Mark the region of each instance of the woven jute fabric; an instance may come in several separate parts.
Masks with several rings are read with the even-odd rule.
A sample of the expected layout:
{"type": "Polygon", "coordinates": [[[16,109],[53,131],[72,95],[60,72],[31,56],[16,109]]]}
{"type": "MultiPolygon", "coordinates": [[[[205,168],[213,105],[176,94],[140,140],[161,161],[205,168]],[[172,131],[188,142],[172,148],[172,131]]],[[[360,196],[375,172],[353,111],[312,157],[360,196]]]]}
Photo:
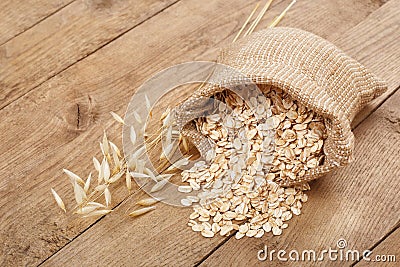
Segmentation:
{"type": "Polygon", "coordinates": [[[309,32],[297,29],[280,27],[263,30],[255,33],[222,49],[216,62],[229,66],[238,72],[222,71],[217,70],[211,75],[210,82],[198,89],[185,101],[175,108],[178,126],[182,128],[182,133],[190,139],[203,156],[213,146],[208,139],[196,130],[193,124],[187,122],[192,119],[200,117],[204,111],[202,107],[206,106],[211,96],[222,91],[227,87],[242,84],[244,75],[256,84],[267,84],[280,88],[288,93],[294,99],[324,117],[328,135],[323,148],[325,159],[322,166],[309,170],[301,179],[282,182],[283,187],[317,178],[331,171],[352,161],[352,156],[354,148],[354,137],[350,125],[357,112],[364,107],[367,103],[383,93],[387,88],[386,83],[377,77],[358,62],[350,57],[330,42],[309,32]]]}

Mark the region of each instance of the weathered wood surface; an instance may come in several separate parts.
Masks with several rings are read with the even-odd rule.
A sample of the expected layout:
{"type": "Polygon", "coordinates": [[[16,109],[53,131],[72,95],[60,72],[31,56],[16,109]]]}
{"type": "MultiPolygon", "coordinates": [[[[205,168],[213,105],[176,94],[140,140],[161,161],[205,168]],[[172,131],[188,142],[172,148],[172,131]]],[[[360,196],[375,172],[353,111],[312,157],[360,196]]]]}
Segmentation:
{"type": "Polygon", "coordinates": [[[177,0],[166,0],[160,1],[150,0],[136,1],[132,0],[124,1],[105,0],[101,1],[95,1],[77,0],[39,24],[0,46],[0,109],[28,92],[48,79],[86,57],[133,28],[173,4],[177,0]]]}
{"type": "Polygon", "coordinates": [[[370,266],[375,266],[378,264],[381,266],[394,266],[399,263],[400,247],[399,245],[400,241],[400,228],[398,228],[392,233],[378,245],[372,249],[370,249],[372,253],[369,259],[363,260],[356,264],[357,267],[370,266]],[[395,256],[395,258],[392,257],[395,256]]]}
{"type": "Polygon", "coordinates": [[[50,0],[37,0],[25,1],[3,0],[0,3],[0,45],[3,44],[14,37],[31,28],[45,19],[63,8],[75,0],[58,0],[54,1],[50,0]]]}
{"type": "MultiPolygon", "coordinates": [[[[355,154],[356,160],[352,164],[316,181],[310,184],[312,189],[309,194],[309,202],[304,206],[302,211],[303,215],[293,220],[287,230],[278,238],[269,236],[258,240],[243,239],[239,241],[232,238],[228,241],[203,262],[202,266],[218,266],[222,264],[237,266],[241,266],[245,263],[251,266],[260,263],[256,253],[266,245],[271,249],[279,250],[283,249],[288,251],[295,249],[299,251],[312,249],[318,252],[329,247],[335,248],[336,241],[342,238],[346,239],[350,249],[358,249],[362,251],[371,247],[382,239],[400,220],[400,202],[397,196],[400,185],[400,164],[397,156],[400,152],[400,130],[399,126],[400,110],[400,93],[398,92],[374,113],[368,114],[385,96],[371,104],[369,108],[360,113],[358,117],[360,121],[370,116],[356,128],[355,133],[357,142],[355,154]],[[232,251],[237,252],[228,257],[224,256],[232,251]]],[[[399,74],[400,68],[398,63],[400,59],[400,53],[396,44],[400,42],[400,36],[395,33],[399,31],[400,20],[399,1],[390,1],[353,29],[349,31],[337,41],[340,46],[355,57],[360,53],[359,60],[389,82],[389,93],[393,94],[400,85],[399,74]],[[375,51],[380,55],[368,57],[375,51]],[[359,33],[367,33],[374,37],[372,42],[369,35],[359,33]],[[376,23],[378,18],[380,23],[376,23]]],[[[327,260],[323,266],[334,265],[341,266],[343,262],[331,262],[327,260]]],[[[275,258],[274,264],[288,264],[280,261],[275,258]]]]}
{"type": "Polygon", "coordinates": [[[399,47],[400,29],[400,16],[399,1],[389,1],[384,7],[370,15],[368,18],[339,38],[335,43],[346,51],[350,55],[358,60],[365,65],[378,76],[384,78],[387,82],[389,87],[388,91],[378,98],[373,101],[356,116],[352,123],[353,127],[357,125],[370,114],[386,99],[392,95],[398,88],[400,84],[399,80],[400,76],[400,51],[399,47]]]}
{"type": "MultiPolygon", "coordinates": [[[[218,50],[213,47],[230,42],[256,2],[230,1],[228,5],[222,1],[210,1],[205,5],[194,0],[179,2],[143,23],[82,60],[79,48],[73,46],[72,55],[76,60],[70,61],[66,56],[51,59],[47,64],[65,64],[70,67],[64,71],[60,68],[49,76],[47,67],[40,67],[39,75],[44,77],[39,86],[25,84],[29,90],[15,94],[13,98],[6,97],[7,106],[0,111],[0,138],[3,152],[0,167],[1,177],[7,177],[0,181],[0,239],[1,265],[35,265],[45,260],[60,248],[59,252],[46,261],[47,265],[71,265],[83,263],[87,265],[140,265],[175,264],[188,266],[200,261],[222,242],[223,238],[205,239],[190,231],[186,226],[189,210],[159,205],[159,210],[133,221],[124,214],[138,196],[134,195],[129,200],[122,203],[113,213],[97,222],[67,217],[58,210],[50,193],[49,188],[54,186],[67,203],[73,203],[72,192],[66,177],[62,175],[61,170],[65,166],[85,176],[91,168],[91,157],[97,147],[103,128],[108,130],[111,137],[115,138],[120,135],[108,112],[112,110],[122,114],[132,93],[144,80],[163,68],[185,61],[214,59],[218,50]]],[[[287,16],[281,25],[294,26],[311,31],[333,41],[364,19],[382,3],[378,2],[340,1],[337,5],[327,1],[300,1],[287,16]]],[[[287,5],[289,1],[277,1],[258,28],[265,27],[271,19],[287,5]]],[[[126,192],[121,188],[113,194],[113,203],[117,204],[124,200],[126,192]]],[[[55,43],[47,42],[46,33],[38,43],[45,43],[40,53],[55,43]]],[[[383,64],[396,67],[389,53],[382,60],[383,64]]],[[[18,77],[29,71],[22,65],[18,77]]],[[[105,38],[114,39],[115,35],[108,33],[105,38]]],[[[86,17],[73,21],[88,21],[86,17]]],[[[82,31],[77,23],[75,31],[82,31]]],[[[89,12],[81,15],[91,17],[89,12]]],[[[298,226],[291,224],[291,229],[298,226]]],[[[92,25],[95,31],[100,30],[92,25]]]]}
{"type": "MultiPolygon", "coordinates": [[[[267,244],[269,251],[282,249],[288,252],[293,249],[300,251],[300,256],[303,250],[313,250],[319,253],[324,249],[337,249],[336,244],[339,239],[345,239],[348,245],[344,250],[349,249],[363,251],[372,247],[400,222],[400,201],[397,196],[400,185],[400,166],[397,156],[400,152],[400,112],[398,108],[400,104],[400,91],[398,91],[354,130],[357,141],[355,153],[356,160],[350,165],[312,183],[308,201],[302,209],[302,214],[291,221],[287,230],[279,237],[267,236],[260,239],[249,239],[237,240],[233,237],[212,254],[201,266],[218,266],[222,264],[230,266],[241,266],[245,263],[252,267],[260,263],[256,253],[267,244]]],[[[353,262],[329,261],[326,257],[323,266],[346,266],[353,262]]],[[[275,255],[273,263],[277,266],[286,265],[289,262],[280,262],[275,255]]],[[[307,261],[307,266],[319,265],[307,261]]],[[[268,265],[269,260],[262,263],[268,265]]],[[[288,261],[294,265],[299,263],[288,261]]],[[[385,253],[390,253],[389,248],[385,253]]]]}

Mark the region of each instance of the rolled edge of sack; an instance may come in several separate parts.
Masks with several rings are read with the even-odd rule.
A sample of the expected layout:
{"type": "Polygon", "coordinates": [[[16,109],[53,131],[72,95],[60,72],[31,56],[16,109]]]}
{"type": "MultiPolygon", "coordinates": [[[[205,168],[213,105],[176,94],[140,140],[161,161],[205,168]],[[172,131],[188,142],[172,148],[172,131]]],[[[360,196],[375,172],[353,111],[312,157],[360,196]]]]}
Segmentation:
{"type": "MultiPolygon", "coordinates": [[[[376,76],[361,64],[352,58],[328,41],[311,33],[302,30],[290,28],[273,28],[255,33],[223,49],[219,55],[218,62],[233,68],[257,84],[267,84],[275,86],[285,91],[295,100],[324,117],[329,137],[325,141],[324,148],[325,160],[324,164],[309,171],[300,179],[281,184],[286,186],[315,179],[322,176],[337,167],[346,165],[353,160],[354,138],[350,124],[356,114],[369,102],[384,93],[387,89],[387,84],[376,76]]],[[[195,102],[203,97],[208,97],[222,90],[226,87],[238,85],[242,82],[242,77],[229,77],[214,73],[220,80],[219,84],[210,84],[202,88],[176,108],[179,122],[179,116],[190,117],[195,102]]],[[[197,141],[193,142],[203,156],[205,151],[197,144],[206,142],[196,133],[197,141]]],[[[193,140],[195,128],[191,128],[182,134],[193,140]]]]}

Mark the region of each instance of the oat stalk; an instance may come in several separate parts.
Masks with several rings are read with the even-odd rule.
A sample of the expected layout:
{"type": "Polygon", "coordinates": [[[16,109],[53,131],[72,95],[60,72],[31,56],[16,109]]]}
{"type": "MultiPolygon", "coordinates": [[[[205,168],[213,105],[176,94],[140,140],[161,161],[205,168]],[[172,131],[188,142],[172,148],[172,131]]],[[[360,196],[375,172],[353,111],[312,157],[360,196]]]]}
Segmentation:
{"type": "Polygon", "coordinates": [[[258,2],[252,11],[249,16],[246,20],[232,42],[233,43],[238,39],[240,35],[243,31],[247,25],[258,8],[260,4],[260,2],[258,2]]]}

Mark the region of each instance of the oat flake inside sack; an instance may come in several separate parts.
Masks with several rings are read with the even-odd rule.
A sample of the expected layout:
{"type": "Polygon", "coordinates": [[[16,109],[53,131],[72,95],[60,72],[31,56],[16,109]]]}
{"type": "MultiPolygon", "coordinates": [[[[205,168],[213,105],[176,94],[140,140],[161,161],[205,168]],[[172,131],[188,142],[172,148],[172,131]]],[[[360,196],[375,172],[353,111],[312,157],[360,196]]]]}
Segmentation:
{"type": "MultiPolygon", "coordinates": [[[[351,122],[355,116],[366,104],[386,91],[387,85],[364,67],[328,41],[311,33],[299,29],[279,27],[260,31],[222,49],[217,62],[229,66],[241,73],[257,84],[265,84],[277,87],[288,93],[292,98],[323,117],[328,135],[323,147],[325,159],[322,165],[307,171],[305,175],[292,181],[283,181],[280,185],[287,186],[315,179],[331,171],[335,168],[348,164],[351,160],[354,147],[354,136],[351,130],[351,122]]],[[[228,72],[221,72],[215,71],[209,79],[214,81],[198,89],[185,101],[175,108],[178,127],[182,128],[182,134],[190,139],[203,157],[211,145],[208,139],[196,130],[193,124],[187,122],[201,116],[202,106],[212,96],[224,90],[225,85],[239,84],[242,79],[228,72]]]]}

